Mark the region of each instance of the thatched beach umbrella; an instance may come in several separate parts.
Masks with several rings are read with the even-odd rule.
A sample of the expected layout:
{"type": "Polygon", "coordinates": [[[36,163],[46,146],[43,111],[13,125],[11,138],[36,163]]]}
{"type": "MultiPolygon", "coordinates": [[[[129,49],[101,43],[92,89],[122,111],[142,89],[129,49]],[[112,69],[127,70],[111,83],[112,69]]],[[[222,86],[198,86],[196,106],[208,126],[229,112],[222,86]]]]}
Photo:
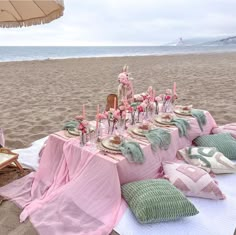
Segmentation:
{"type": "Polygon", "coordinates": [[[16,27],[29,26],[39,24],[48,23],[55,19],[56,19],[63,15],[64,7],[63,0],[0,0],[0,27],[16,27]]]}

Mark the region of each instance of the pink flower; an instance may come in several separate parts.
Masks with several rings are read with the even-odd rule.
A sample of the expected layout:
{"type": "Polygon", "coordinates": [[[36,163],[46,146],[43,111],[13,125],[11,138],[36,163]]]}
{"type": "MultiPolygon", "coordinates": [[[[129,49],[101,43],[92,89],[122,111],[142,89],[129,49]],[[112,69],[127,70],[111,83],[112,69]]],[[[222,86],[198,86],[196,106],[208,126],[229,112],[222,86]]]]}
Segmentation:
{"type": "Polygon", "coordinates": [[[126,117],[126,112],[122,112],[122,119],[125,119],[126,117]]]}
{"type": "Polygon", "coordinates": [[[81,121],[85,118],[81,115],[78,115],[74,118],[78,121],[81,121]]]}
{"type": "Polygon", "coordinates": [[[125,106],[124,105],[120,105],[122,106],[119,106],[119,108],[121,111],[125,110],[125,106]]]}
{"type": "Polygon", "coordinates": [[[138,107],[137,105],[138,112],[144,112],[144,108],[140,105],[138,107]]]}
{"type": "Polygon", "coordinates": [[[78,130],[83,130],[84,128],[84,126],[80,123],[77,127],[78,130]]]}
{"type": "Polygon", "coordinates": [[[84,120],[80,123],[85,127],[89,125],[89,122],[86,120],[84,120]]]}
{"type": "Polygon", "coordinates": [[[107,117],[108,116],[104,113],[99,113],[97,117],[99,120],[106,119],[107,117]]]}
{"type": "Polygon", "coordinates": [[[171,98],[172,97],[168,95],[164,98],[167,100],[170,100],[171,98]]]}
{"type": "Polygon", "coordinates": [[[152,86],[149,86],[147,91],[149,94],[153,92],[153,90],[152,86]]]}
{"type": "Polygon", "coordinates": [[[121,116],[120,117],[120,112],[121,111],[117,110],[113,113],[113,115],[115,119],[119,119],[121,116]]]}
{"type": "Polygon", "coordinates": [[[134,100],[137,101],[143,101],[143,99],[142,95],[136,94],[138,95],[134,95],[134,100]]]}
{"type": "Polygon", "coordinates": [[[134,110],[134,109],[131,105],[128,109],[129,112],[133,112],[134,110]]]}
{"type": "Polygon", "coordinates": [[[104,111],[104,115],[106,116],[106,119],[109,115],[110,114],[106,111],[105,113],[104,111]]]}
{"type": "Polygon", "coordinates": [[[148,98],[148,95],[142,95],[144,101],[145,100],[148,98]]]}
{"type": "Polygon", "coordinates": [[[144,110],[147,106],[148,104],[148,102],[149,101],[145,100],[139,105],[143,107],[144,110]]]}
{"type": "Polygon", "coordinates": [[[166,89],[166,95],[171,95],[172,94],[172,90],[170,89],[166,89]]]}
{"type": "Polygon", "coordinates": [[[122,84],[125,85],[129,85],[130,83],[128,78],[128,74],[124,72],[122,73],[120,73],[118,77],[118,81],[122,84]]]}
{"type": "Polygon", "coordinates": [[[155,102],[150,102],[149,107],[149,109],[153,110],[155,106],[154,103],[155,102]]]}
{"type": "Polygon", "coordinates": [[[158,102],[162,101],[162,98],[160,96],[156,96],[158,97],[155,97],[155,101],[158,102]]]}

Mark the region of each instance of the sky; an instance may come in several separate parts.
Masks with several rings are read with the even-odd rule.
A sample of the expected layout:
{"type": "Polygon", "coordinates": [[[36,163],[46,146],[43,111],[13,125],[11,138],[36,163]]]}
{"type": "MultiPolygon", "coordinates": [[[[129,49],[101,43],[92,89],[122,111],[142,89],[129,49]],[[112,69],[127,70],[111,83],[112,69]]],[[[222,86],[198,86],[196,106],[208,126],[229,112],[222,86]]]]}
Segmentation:
{"type": "Polygon", "coordinates": [[[34,45],[41,46],[99,46],[122,45],[162,45],[171,42],[175,42],[181,37],[184,39],[194,38],[217,37],[232,36],[236,35],[236,16],[235,12],[236,6],[236,0],[135,0],[64,0],[65,8],[64,15],[60,18],[48,24],[13,29],[5,28],[0,28],[0,46],[6,46],[10,45],[15,46],[30,46],[34,45]]]}

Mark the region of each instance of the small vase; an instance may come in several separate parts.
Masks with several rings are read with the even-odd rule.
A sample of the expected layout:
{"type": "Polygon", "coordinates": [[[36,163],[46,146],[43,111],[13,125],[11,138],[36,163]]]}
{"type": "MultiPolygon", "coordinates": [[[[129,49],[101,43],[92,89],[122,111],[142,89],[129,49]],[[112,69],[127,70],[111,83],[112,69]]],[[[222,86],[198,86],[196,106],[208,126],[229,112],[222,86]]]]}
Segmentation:
{"type": "Polygon", "coordinates": [[[132,112],[131,115],[131,125],[135,125],[135,112],[132,112]]]}
{"type": "Polygon", "coordinates": [[[155,114],[158,114],[159,113],[159,109],[158,102],[155,102],[156,105],[155,110],[155,114]]]}
{"type": "Polygon", "coordinates": [[[80,146],[83,147],[85,145],[86,141],[86,134],[82,132],[81,131],[80,140],[80,146]]]}

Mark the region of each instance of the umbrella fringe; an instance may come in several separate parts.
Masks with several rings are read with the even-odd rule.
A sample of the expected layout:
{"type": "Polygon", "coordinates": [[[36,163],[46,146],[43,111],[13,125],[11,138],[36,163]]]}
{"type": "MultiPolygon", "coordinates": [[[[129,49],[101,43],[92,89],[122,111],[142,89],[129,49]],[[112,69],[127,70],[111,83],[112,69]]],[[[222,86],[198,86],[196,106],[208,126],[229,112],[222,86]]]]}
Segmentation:
{"type": "Polygon", "coordinates": [[[22,21],[14,22],[0,22],[0,27],[6,28],[19,27],[35,25],[48,23],[62,16],[63,14],[64,6],[63,1],[59,0],[55,0],[60,4],[62,4],[61,5],[59,9],[49,14],[48,16],[40,18],[31,19],[22,21]]]}

